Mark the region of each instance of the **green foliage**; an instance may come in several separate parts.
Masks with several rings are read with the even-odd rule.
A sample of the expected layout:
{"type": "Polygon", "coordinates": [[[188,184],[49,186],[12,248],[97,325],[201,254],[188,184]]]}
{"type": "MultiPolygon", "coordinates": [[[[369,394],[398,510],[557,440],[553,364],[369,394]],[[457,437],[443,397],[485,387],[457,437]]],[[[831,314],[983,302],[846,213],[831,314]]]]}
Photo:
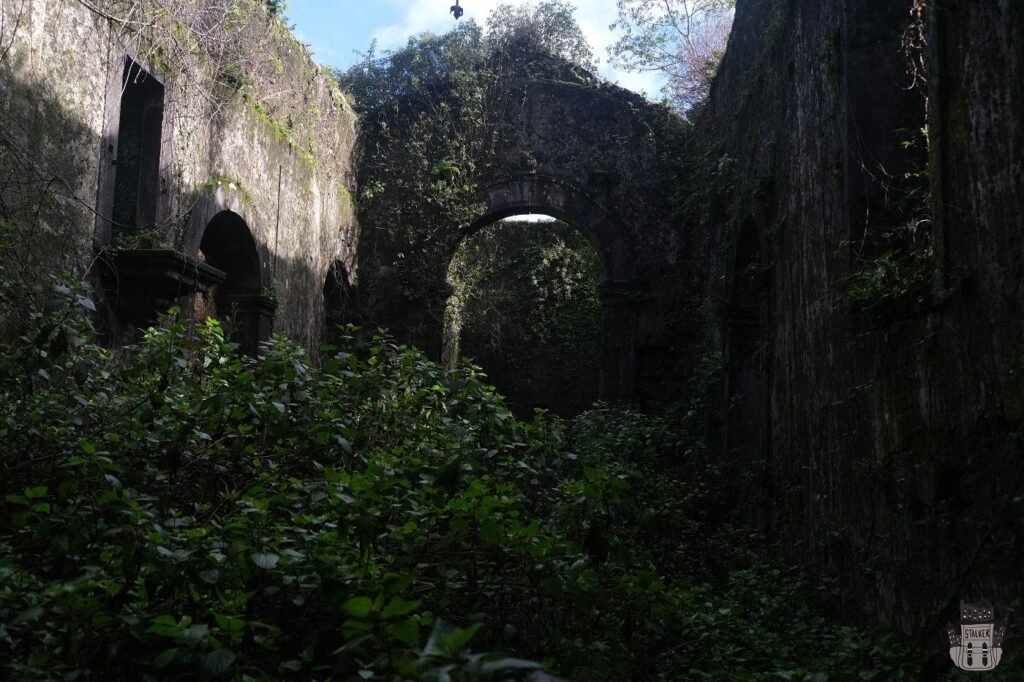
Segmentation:
{"type": "Polygon", "coordinates": [[[565,414],[575,414],[589,406],[597,396],[601,311],[597,288],[601,278],[601,262],[592,244],[577,230],[562,222],[534,223],[503,221],[487,226],[463,242],[452,261],[449,274],[454,293],[448,307],[460,330],[450,329],[452,335],[459,333],[459,352],[478,361],[518,413],[528,413],[535,406],[545,406],[565,414]]]}
{"type": "Polygon", "coordinates": [[[487,23],[491,28],[487,37],[492,50],[521,52],[546,51],[590,71],[597,69],[592,49],[574,16],[577,7],[563,0],[543,0],[535,5],[524,5],[500,4],[491,11],[487,23]]]}
{"type": "MultiPolygon", "coordinates": [[[[933,266],[933,253],[930,243],[920,245],[916,243],[915,234],[911,233],[904,238],[910,245],[909,249],[898,246],[889,249],[873,259],[863,259],[858,264],[858,268],[845,280],[843,296],[853,304],[871,306],[902,299],[909,295],[921,294],[923,289],[928,286],[933,266]]],[[[891,235],[885,234],[883,239],[889,239],[891,235]]]]}
{"type": "Polygon", "coordinates": [[[358,207],[362,224],[370,226],[363,235],[366,240],[377,240],[399,275],[403,293],[410,298],[436,298],[427,294],[444,286],[443,274],[432,278],[431,264],[448,260],[448,242],[461,226],[469,224],[480,209],[476,192],[479,173],[476,162],[494,149],[499,132],[494,125],[495,113],[503,108],[503,89],[493,71],[477,67],[486,53],[481,29],[469,20],[443,36],[423,35],[411,39],[407,47],[377,58],[372,47],[364,62],[339,76],[343,87],[354,95],[362,121],[358,207]]]}
{"type": "Polygon", "coordinates": [[[143,678],[512,680],[538,668],[525,659],[468,651],[499,649],[546,662],[572,679],[785,678],[877,671],[896,662],[894,644],[827,622],[807,604],[835,597],[829,584],[808,580],[756,548],[764,541],[730,525],[718,467],[684,455],[689,437],[673,429],[674,420],[603,406],[569,421],[538,414],[531,422],[516,420],[472,365],[448,371],[384,337],[338,351],[317,371],[299,348],[281,337],[267,343],[258,359],[237,355],[214,320],[192,328],[173,311],[137,345],[112,353],[89,343],[88,298],[62,281],[41,310],[27,312],[20,333],[0,353],[0,506],[0,646],[5,674],[20,679],[143,678]]]}
{"type": "Polygon", "coordinates": [[[287,8],[287,4],[286,0],[264,0],[269,14],[276,16],[282,14],[287,8]]]}
{"type": "Polygon", "coordinates": [[[381,256],[394,272],[402,295],[440,324],[445,285],[445,267],[464,232],[483,212],[479,189],[509,132],[507,128],[523,99],[523,78],[547,78],[560,81],[593,83],[595,78],[578,67],[593,59],[567,4],[553,0],[528,9],[498,6],[486,33],[473,21],[463,21],[445,35],[424,34],[411,38],[404,48],[378,55],[372,46],[360,64],[337,76],[343,88],[354,96],[362,122],[358,199],[363,245],[381,256]]]}
{"type": "Polygon", "coordinates": [[[851,274],[843,283],[841,298],[861,310],[875,311],[912,299],[926,299],[934,268],[935,257],[931,233],[929,180],[926,168],[928,137],[925,128],[917,131],[906,131],[902,146],[911,162],[908,171],[888,190],[891,195],[879,217],[866,227],[862,238],[858,243],[844,242],[839,246],[853,251],[851,274]]]}
{"type": "Polygon", "coordinates": [[[168,240],[164,228],[158,227],[150,227],[123,231],[118,233],[115,248],[124,250],[143,249],[159,249],[168,247],[168,240]]]}
{"type": "Polygon", "coordinates": [[[208,191],[215,191],[222,187],[230,191],[234,191],[243,202],[250,203],[252,199],[251,195],[243,184],[240,179],[223,175],[216,175],[201,184],[201,189],[208,191]]]}

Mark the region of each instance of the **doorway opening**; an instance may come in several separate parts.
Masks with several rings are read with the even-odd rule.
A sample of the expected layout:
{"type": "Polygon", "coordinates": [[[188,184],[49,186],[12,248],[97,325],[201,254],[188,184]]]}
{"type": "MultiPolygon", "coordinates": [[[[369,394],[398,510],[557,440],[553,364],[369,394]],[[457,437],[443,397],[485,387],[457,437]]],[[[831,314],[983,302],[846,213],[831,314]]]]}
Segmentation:
{"type": "Polygon", "coordinates": [[[334,343],[340,333],[339,328],[348,324],[358,324],[353,297],[354,291],[348,275],[347,269],[341,261],[334,261],[328,269],[325,279],[322,292],[324,308],[324,331],[323,338],[329,345],[334,343]]]}
{"type": "Polygon", "coordinates": [[[451,292],[445,309],[444,362],[452,368],[462,356],[481,366],[517,415],[528,416],[536,406],[569,416],[587,409],[598,397],[601,357],[602,308],[598,290],[604,272],[599,254],[587,237],[566,222],[541,214],[524,214],[490,222],[463,240],[450,261],[447,277],[451,292]]]}
{"type": "Polygon", "coordinates": [[[199,317],[214,316],[227,323],[231,339],[238,343],[241,352],[252,355],[257,353],[259,342],[269,337],[272,309],[268,315],[265,297],[261,296],[261,272],[258,251],[249,227],[241,217],[231,211],[225,210],[216,214],[208,224],[203,234],[199,250],[200,260],[224,272],[227,277],[197,304],[199,317]]]}
{"type": "Polygon", "coordinates": [[[155,228],[157,220],[160,185],[160,167],[161,141],[164,112],[164,86],[132,59],[126,57],[123,71],[117,140],[112,213],[114,234],[155,228]]]}
{"type": "Polygon", "coordinates": [[[731,280],[730,303],[728,307],[728,392],[726,446],[728,452],[737,456],[738,461],[752,462],[764,459],[768,454],[770,424],[766,377],[770,359],[766,329],[767,311],[770,298],[770,282],[768,270],[763,262],[757,228],[751,219],[743,225],[738,239],[731,280]]]}

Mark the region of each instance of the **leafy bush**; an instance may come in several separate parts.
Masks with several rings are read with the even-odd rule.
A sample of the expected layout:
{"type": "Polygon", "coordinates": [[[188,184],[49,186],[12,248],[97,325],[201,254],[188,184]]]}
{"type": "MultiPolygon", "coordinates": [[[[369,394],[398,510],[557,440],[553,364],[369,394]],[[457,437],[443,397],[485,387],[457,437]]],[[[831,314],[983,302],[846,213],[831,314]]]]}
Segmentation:
{"type": "Polygon", "coordinates": [[[728,525],[721,470],[685,455],[690,437],[675,432],[672,419],[603,406],[568,421],[538,412],[532,421],[518,421],[472,365],[449,371],[383,336],[335,352],[322,368],[314,368],[301,349],[281,337],[266,344],[259,359],[237,355],[215,321],[195,326],[170,313],[140,344],[110,352],[89,342],[88,298],[64,283],[55,286],[42,312],[27,316],[0,355],[0,463],[4,494],[0,516],[0,656],[6,675],[20,679],[161,678],[502,680],[529,677],[540,665],[577,680],[805,678],[819,672],[856,674],[884,670],[898,660],[886,641],[827,621],[808,606],[808,598],[828,600],[831,592],[772,559],[761,538],[728,525]]]}

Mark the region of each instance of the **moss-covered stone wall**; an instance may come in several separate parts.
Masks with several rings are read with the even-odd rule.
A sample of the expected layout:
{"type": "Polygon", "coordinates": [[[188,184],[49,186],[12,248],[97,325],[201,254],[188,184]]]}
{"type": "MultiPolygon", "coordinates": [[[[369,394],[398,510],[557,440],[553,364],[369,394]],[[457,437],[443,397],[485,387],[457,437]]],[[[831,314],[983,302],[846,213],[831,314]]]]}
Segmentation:
{"type": "Polygon", "coordinates": [[[697,287],[706,314],[704,348],[725,352],[729,366],[719,419],[710,427],[719,448],[757,474],[766,531],[779,534],[804,564],[839,577],[848,599],[837,607],[868,613],[941,645],[943,627],[961,599],[985,597],[1009,607],[1019,600],[1024,482],[1019,437],[1022,430],[1022,256],[1021,81],[1023,12],[1017,3],[740,0],[727,53],[692,145],[690,220],[697,287]]]}
{"type": "Polygon", "coordinates": [[[224,30],[211,29],[215,3],[185,3],[172,14],[158,2],[141,3],[142,21],[136,24],[124,12],[129,3],[108,0],[91,3],[29,1],[3,4],[3,57],[0,68],[0,112],[4,120],[4,155],[0,160],[3,198],[11,221],[26,238],[29,230],[45,231],[52,239],[27,238],[35,270],[62,269],[81,277],[93,269],[97,254],[108,246],[124,245],[140,236],[120,234],[110,226],[110,187],[116,163],[116,134],[125,57],[134,59],[164,86],[164,123],[161,138],[158,221],[145,246],[170,247],[196,257],[206,224],[218,211],[231,210],[243,218],[257,244],[262,292],[277,299],[275,327],[312,348],[317,345],[323,322],[322,286],[330,266],[340,262],[354,281],[356,228],[352,152],[356,136],[356,116],[329,73],[317,65],[284,24],[260,2],[235,3],[218,18],[224,30]]]}
{"type": "Polygon", "coordinates": [[[463,240],[494,220],[518,214],[540,212],[559,218],[583,233],[596,248],[603,268],[601,397],[611,400],[657,401],[679,383],[691,341],[671,325],[684,277],[685,234],[673,214],[680,157],[674,152],[684,122],[666,107],[653,105],[634,93],[602,83],[580,69],[548,54],[518,58],[508,70],[496,73],[480,69],[472,86],[439,82],[421,102],[412,97],[366,115],[378,127],[367,134],[364,164],[360,167],[362,240],[360,246],[360,297],[365,318],[390,329],[402,340],[415,344],[436,357],[441,356],[445,305],[450,293],[446,277],[450,260],[463,240]],[[453,120],[450,129],[435,122],[453,120]]]}

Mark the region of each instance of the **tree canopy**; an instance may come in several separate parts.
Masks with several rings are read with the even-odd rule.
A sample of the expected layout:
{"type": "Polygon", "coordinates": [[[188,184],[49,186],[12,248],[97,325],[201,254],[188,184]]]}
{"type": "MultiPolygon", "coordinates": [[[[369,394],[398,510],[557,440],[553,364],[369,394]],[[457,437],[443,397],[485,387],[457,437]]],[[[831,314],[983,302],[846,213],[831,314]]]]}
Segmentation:
{"type": "Polygon", "coordinates": [[[487,39],[492,49],[499,50],[511,47],[523,47],[552,53],[591,71],[597,70],[593,52],[576,19],[574,5],[564,0],[545,0],[535,5],[515,5],[504,3],[497,6],[489,15],[487,39]]]}
{"type": "Polygon", "coordinates": [[[622,34],[610,49],[613,63],[628,70],[662,72],[669,78],[664,90],[671,104],[681,111],[687,111],[706,98],[725,49],[731,28],[735,0],[665,0],[656,4],[645,0],[618,0],[618,18],[611,28],[622,34]]]}

